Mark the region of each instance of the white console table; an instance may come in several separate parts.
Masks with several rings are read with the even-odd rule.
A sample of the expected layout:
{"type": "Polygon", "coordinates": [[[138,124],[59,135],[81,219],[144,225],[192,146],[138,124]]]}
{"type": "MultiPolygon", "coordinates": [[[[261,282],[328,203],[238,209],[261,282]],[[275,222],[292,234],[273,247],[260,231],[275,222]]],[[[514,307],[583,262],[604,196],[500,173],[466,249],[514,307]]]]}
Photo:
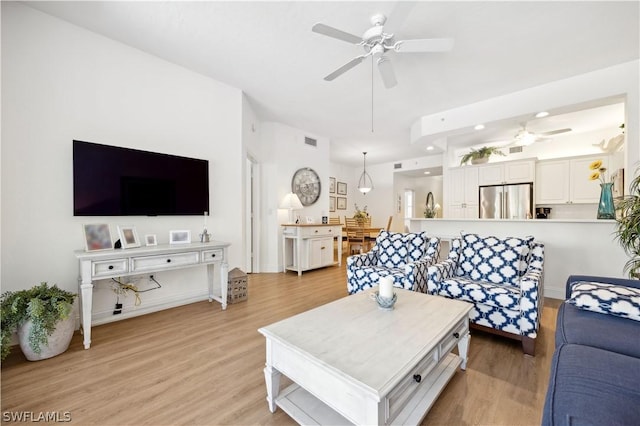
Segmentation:
{"type": "Polygon", "coordinates": [[[197,243],[173,245],[161,245],[127,249],[117,249],[105,251],[89,252],[79,250],[74,253],[79,261],[79,287],[81,295],[81,327],[84,337],[84,348],[89,349],[91,342],[92,303],[93,287],[93,281],[125,276],[140,275],[176,269],[206,265],[209,290],[209,302],[215,300],[221,303],[223,311],[227,306],[228,271],[227,256],[227,249],[230,243],[217,241],[206,243],[197,243]],[[214,295],[215,265],[219,266],[220,296],[214,295]]]}
{"type": "Polygon", "coordinates": [[[297,272],[300,277],[303,271],[332,265],[336,264],[341,265],[342,255],[342,226],[338,224],[284,224],[283,227],[283,271],[291,270],[297,272]],[[338,238],[338,261],[335,262],[334,257],[333,242],[334,238],[338,238]]]}

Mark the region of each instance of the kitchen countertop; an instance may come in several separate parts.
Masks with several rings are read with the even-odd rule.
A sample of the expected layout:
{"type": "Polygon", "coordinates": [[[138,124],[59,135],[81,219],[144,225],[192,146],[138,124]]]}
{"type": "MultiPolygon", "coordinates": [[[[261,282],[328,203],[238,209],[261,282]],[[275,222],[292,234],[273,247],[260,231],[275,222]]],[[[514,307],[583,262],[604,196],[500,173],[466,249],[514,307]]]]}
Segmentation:
{"type": "Polygon", "coordinates": [[[567,219],[569,218],[561,219],[476,219],[454,218],[413,218],[409,220],[426,221],[436,221],[459,222],[511,222],[542,223],[600,223],[609,224],[616,223],[616,220],[608,219],[567,219]]]}

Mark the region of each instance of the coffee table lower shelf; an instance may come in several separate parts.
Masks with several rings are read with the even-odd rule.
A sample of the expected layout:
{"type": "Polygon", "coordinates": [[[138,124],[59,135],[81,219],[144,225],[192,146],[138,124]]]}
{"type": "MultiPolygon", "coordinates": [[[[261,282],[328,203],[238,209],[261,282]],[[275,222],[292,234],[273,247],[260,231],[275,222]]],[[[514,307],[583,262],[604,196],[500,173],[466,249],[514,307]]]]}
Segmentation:
{"type": "MultiPolygon", "coordinates": [[[[389,424],[414,425],[419,424],[431,407],[462,362],[462,358],[450,352],[431,372],[423,381],[407,404],[389,424]]],[[[300,424],[307,425],[344,425],[353,423],[295,383],[281,391],[275,403],[291,417],[300,424]]]]}

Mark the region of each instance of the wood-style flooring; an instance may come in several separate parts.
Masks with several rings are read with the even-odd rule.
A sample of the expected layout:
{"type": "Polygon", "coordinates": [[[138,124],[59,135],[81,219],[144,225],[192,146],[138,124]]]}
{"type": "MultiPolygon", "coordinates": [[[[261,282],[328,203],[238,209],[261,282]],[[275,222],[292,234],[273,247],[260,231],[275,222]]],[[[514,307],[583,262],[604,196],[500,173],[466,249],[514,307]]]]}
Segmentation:
{"type": "MultiPolygon", "coordinates": [[[[287,425],[295,424],[280,408],[273,414],[268,410],[263,372],[265,360],[265,339],[256,331],[260,327],[346,296],[346,275],[344,266],[310,271],[298,277],[294,272],[249,275],[249,296],[247,301],[231,305],[223,312],[218,303],[201,302],[92,328],[92,348],[83,350],[81,333],[76,332],[68,351],[57,357],[37,362],[27,362],[17,346],[2,365],[1,389],[2,423],[6,420],[7,413],[30,412],[36,415],[41,412],[70,413],[72,424],[85,425],[287,425]]],[[[535,357],[524,356],[519,342],[472,330],[467,371],[457,371],[422,423],[432,425],[540,425],[553,347],[555,321],[559,300],[546,299],[535,357]]]]}

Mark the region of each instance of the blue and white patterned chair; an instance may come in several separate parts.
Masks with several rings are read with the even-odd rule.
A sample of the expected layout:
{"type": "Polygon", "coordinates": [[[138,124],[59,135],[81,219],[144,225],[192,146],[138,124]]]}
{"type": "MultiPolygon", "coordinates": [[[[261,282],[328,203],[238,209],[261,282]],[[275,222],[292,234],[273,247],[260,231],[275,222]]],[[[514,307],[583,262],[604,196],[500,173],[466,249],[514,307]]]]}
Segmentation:
{"type": "Polygon", "coordinates": [[[534,355],[536,338],[543,305],[544,245],[530,237],[519,238],[515,237],[501,238],[462,233],[461,238],[452,239],[448,259],[428,267],[427,293],[470,302],[474,305],[469,317],[474,328],[521,340],[524,353],[534,355]]]}
{"type": "Polygon", "coordinates": [[[394,286],[415,291],[421,287],[426,287],[427,267],[437,261],[440,242],[439,238],[430,238],[424,233],[396,233],[385,231],[380,231],[374,246],[369,252],[347,257],[347,289],[349,294],[354,294],[378,285],[379,278],[386,276],[393,276],[394,286]]]}

